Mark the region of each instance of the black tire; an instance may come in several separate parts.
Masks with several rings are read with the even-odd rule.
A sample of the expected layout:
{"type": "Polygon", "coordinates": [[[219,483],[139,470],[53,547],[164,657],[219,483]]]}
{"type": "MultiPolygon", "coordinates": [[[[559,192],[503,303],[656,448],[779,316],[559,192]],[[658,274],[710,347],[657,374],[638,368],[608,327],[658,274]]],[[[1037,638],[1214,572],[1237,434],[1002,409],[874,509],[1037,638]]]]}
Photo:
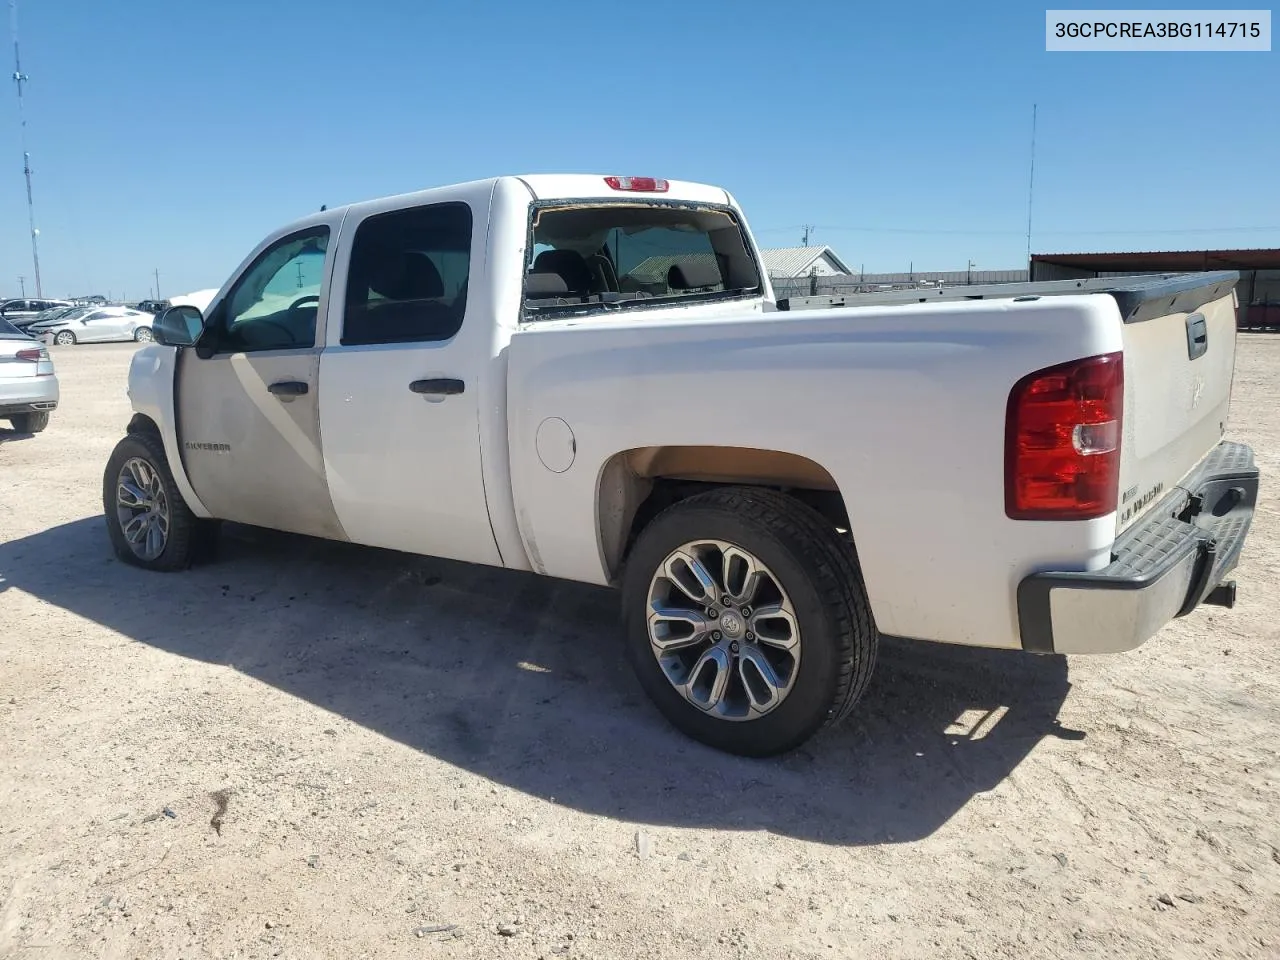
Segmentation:
{"type": "Polygon", "coordinates": [[[807,505],[772,490],[732,486],[685,499],[660,513],[640,534],[626,563],[622,586],[622,605],[627,656],[643,689],[668,721],[689,737],[723,751],[745,756],[766,757],[794,749],[825,727],[846,718],[866,690],[872,673],[879,642],[853,546],[839,538],[831,523],[807,505]],[[717,718],[688,702],[667,679],[650,646],[647,622],[650,581],[667,556],[680,545],[701,538],[724,540],[752,553],[771,570],[791,598],[801,636],[802,651],[793,688],[775,709],[754,719],[735,721],[717,718]]]}
{"type": "Polygon", "coordinates": [[[141,326],[135,329],[133,337],[135,342],[153,342],[154,336],[150,327],[141,326]]]}
{"type": "Polygon", "coordinates": [[[60,345],[75,345],[78,341],[73,332],[64,330],[53,336],[53,343],[60,345]],[[65,336],[70,339],[59,339],[65,336]]]}
{"type": "Polygon", "coordinates": [[[184,501],[173,478],[160,438],[152,432],[138,432],[129,434],[118,442],[107,464],[103,478],[103,507],[108,533],[115,555],[121,560],[132,565],[155,571],[166,572],[184,570],[211,552],[218,523],[195,516],[184,501]],[[121,470],[130,458],[143,459],[160,477],[170,514],[168,540],[158,556],[150,560],[139,557],[129,546],[117,516],[116,503],[116,489],[121,470]]]}
{"type": "Polygon", "coordinates": [[[15,430],[19,432],[33,434],[41,432],[47,428],[50,420],[50,415],[48,411],[36,411],[13,415],[10,420],[15,430]]]}

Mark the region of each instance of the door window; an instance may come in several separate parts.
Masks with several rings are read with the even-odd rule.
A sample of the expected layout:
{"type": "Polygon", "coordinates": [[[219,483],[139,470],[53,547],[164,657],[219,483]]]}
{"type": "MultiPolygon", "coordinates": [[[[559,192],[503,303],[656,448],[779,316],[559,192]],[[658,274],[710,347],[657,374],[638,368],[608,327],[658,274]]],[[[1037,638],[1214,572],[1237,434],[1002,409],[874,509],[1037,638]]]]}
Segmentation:
{"type": "Polygon", "coordinates": [[[342,345],[440,341],[452,338],[462,326],[466,305],[472,232],[472,210],[465,203],[451,202],[373,215],[362,222],[355,232],[345,300],[341,340],[342,345]]]}
{"type": "Polygon", "coordinates": [[[249,267],[211,317],[209,326],[218,352],[248,352],[314,347],[321,286],[329,236],[329,227],[319,226],[291,235],[271,246],[249,267]]]}

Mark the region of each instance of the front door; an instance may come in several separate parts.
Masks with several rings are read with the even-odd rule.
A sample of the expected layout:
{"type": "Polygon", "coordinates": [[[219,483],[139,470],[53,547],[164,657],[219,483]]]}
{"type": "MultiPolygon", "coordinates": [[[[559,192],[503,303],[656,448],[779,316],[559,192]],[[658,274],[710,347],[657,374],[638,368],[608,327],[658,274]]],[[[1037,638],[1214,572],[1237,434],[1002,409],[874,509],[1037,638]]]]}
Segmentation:
{"type": "Polygon", "coordinates": [[[198,497],[216,518],[305,534],[343,539],[328,495],[321,456],[317,394],[320,338],[332,256],[330,228],[323,224],[293,233],[268,245],[242,273],[224,297],[212,305],[198,347],[180,352],[176,386],[179,438],[185,470],[198,497]]]}
{"type": "Polygon", "coordinates": [[[337,265],[327,347],[322,355],[320,413],[326,442],[325,459],[334,506],[349,537],[358,543],[472,562],[501,565],[490,525],[483,480],[479,428],[479,380],[488,362],[493,323],[467,309],[468,280],[473,263],[483,261],[485,223],[465,202],[446,202],[405,209],[392,208],[344,225],[344,237],[355,227],[349,258],[337,265]]]}

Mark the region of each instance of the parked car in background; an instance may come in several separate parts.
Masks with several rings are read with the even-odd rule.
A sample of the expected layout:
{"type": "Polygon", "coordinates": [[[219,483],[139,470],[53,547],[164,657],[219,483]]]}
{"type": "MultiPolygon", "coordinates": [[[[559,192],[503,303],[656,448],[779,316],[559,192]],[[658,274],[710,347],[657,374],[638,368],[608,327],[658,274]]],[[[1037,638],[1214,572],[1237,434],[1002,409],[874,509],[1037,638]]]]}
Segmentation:
{"type": "Polygon", "coordinates": [[[170,306],[169,301],[163,300],[150,299],[141,301],[134,305],[134,309],[156,315],[162,312],[170,306]]]}
{"type": "Polygon", "coordinates": [[[12,324],[20,330],[26,332],[33,324],[44,323],[70,316],[84,310],[85,308],[70,305],[56,307],[33,315],[9,320],[12,324]]]}
{"type": "Polygon", "coordinates": [[[70,301],[27,298],[17,298],[4,301],[0,306],[0,316],[12,323],[16,320],[34,317],[43,312],[60,307],[70,307],[74,305],[70,301]]]}
{"type": "Polygon", "coordinates": [[[152,332],[153,314],[118,305],[99,308],[83,308],[82,312],[70,314],[60,318],[34,324],[27,329],[29,333],[46,337],[55,344],[62,345],[90,342],[127,341],[149,342],[153,339],[152,332]]]}
{"type": "Polygon", "coordinates": [[[52,360],[46,346],[17,329],[14,325],[0,317],[0,419],[8,419],[16,430],[27,433],[39,433],[48,425],[50,413],[57,406],[59,399],[59,387],[52,360]]]}

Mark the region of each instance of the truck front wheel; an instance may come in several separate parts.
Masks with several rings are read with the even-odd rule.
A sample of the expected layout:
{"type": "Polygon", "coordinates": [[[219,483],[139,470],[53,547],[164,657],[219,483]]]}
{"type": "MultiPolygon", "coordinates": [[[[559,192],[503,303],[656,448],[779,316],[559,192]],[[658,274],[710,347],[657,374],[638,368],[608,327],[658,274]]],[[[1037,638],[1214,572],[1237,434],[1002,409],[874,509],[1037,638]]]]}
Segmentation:
{"type": "Polygon", "coordinates": [[[641,532],[628,559],[622,587],[627,654],[641,685],[663,715],[684,734],[713,747],[744,756],[770,756],[795,748],[825,726],[845,718],[867,689],[879,641],[853,550],[817,511],[775,491],[734,486],[691,497],[663,511],[641,532]]]}
{"type": "Polygon", "coordinates": [[[159,436],[146,432],[129,434],[118,443],[109,460],[103,476],[103,505],[108,532],[114,552],[124,562],[155,571],[174,571],[188,568],[213,535],[212,522],[196,517],[187,506],[176,486],[159,436]]]}

